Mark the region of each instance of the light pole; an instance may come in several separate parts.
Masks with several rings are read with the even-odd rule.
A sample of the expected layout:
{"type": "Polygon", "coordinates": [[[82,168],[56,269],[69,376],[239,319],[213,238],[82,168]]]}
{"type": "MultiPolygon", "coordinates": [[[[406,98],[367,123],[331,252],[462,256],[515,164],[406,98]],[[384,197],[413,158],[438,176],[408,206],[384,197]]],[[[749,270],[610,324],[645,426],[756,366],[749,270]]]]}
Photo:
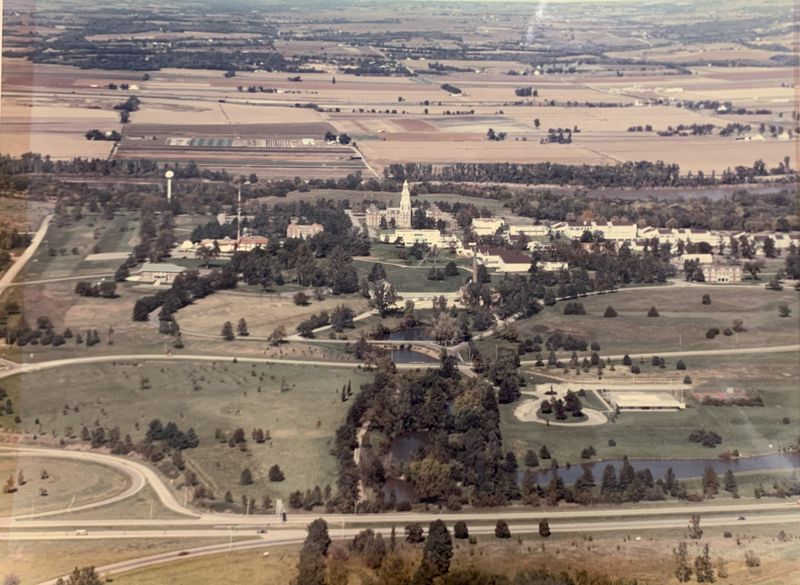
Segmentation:
{"type": "MultiPolygon", "coordinates": [[[[241,207],[242,185],[242,180],[240,179],[238,183],[237,209],[237,245],[241,238],[241,224],[242,220],[241,215],[241,207]]],[[[249,181],[245,181],[244,185],[249,185],[252,183],[249,181]]]]}
{"type": "Polygon", "coordinates": [[[168,203],[171,202],[172,190],[172,180],[174,177],[174,171],[170,170],[167,170],[164,175],[167,181],[167,197],[168,203]]]}

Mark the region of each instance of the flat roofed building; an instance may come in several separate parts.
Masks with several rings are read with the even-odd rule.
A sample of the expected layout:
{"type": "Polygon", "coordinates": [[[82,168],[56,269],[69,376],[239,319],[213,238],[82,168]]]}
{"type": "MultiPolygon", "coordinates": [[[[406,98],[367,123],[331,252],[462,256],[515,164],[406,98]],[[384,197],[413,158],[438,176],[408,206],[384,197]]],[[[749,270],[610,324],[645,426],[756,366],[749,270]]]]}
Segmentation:
{"type": "Polygon", "coordinates": [[[149,282],[157,285],[164,284],[172,284],[177,276],[185,272],[186,268],[170,263],[155,263],[145,262],[142,266],[137,276],[136,280],[143,282],[149,282]]]}
{"type": "Polygon", "coordinates": [[[489,236],[494,235],[505,226],[505,221],[501,218],[472,218],[471,230],[478,236],[489,236]]]}
{"type": "Polygon", "coordinates": [[[608,394],[608,398],[610,403],[621,411],[645,411],[682,410],[686,408],[685,402],[668,392],[613,392],[608,394]]]}

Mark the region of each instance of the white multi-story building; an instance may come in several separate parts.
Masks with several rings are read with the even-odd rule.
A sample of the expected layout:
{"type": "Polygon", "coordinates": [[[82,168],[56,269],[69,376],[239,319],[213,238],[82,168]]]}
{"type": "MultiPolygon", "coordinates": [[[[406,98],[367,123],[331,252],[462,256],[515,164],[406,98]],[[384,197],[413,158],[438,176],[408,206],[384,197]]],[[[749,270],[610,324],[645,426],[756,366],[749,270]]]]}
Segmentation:
{"type": "Polygon", "coordinates": [[[293,218],[290,224],[287,228],[287,238],[306,239],[313,237],[324,231],[324,226],[318,223],[308,224],[300,224],[296,218],[293,218]]]}
{"type": "Polygon", "coordinates": [[[471,226],[474,233],[478,236],[490,236],[494,235],[505,226],[505,221],[501,218],[496,218],[473,218],[471,226]]]}
{"type": "Polygon", "coordinates": [[[406,247],[412,246],[416,244],[422,244],[439,248],[450,248],[455,249],[460,243],[457,237],[452,234],[442,234],[439,230],[433,229],[409,229],[400,229],[383,232],[380,237],[381,241],[388,243],[399,243],[406,247]]]}

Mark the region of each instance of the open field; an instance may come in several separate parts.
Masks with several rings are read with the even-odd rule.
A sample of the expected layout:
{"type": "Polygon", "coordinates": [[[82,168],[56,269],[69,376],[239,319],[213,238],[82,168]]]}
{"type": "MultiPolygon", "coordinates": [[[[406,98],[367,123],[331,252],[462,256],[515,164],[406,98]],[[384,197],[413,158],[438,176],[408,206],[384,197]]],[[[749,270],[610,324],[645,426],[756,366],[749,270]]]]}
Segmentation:
{"type": "Polygon", "coordinates": [[[67,460],[38,457],[16,457],[13,452],[0,451],[0,476],[4,482],[9,477],[14,477],[16,482],[21,471],[26,481],[14,494],[0,494],[0,516],[17,515],[67,509],[70,505],[79,506],[107,499],[122,492],[129,485],[129,478],[118,471],[96,464],[85,464],[67,460]],[[46,490],[47,496],[40,495],[41,489],[46,490]],[[41,477],[45,470],[49,478],[41,477]]]}
{"type": "Polygon", "coordinates": [[[206,538],[192,539],[172,539],[166,538],[149,540],[145,539],[113,539],[99,546],[96,540],[84,541],[0,541],[0,575],[16,574],[26,584],[39,582],[69,573],[77,566],[98,566],[172,550],[178,551],[184,548],[214,544],[218,544],[220,539],[206,538]]]}
{"type": "Polygon", "coordinates": [[[21,197],[3,196],[0,200],[0,207],[3,211],[3,215],[0,223],[5,226],[16,228],[20,231],[35,231],[41,221],[51,210],[51,205],[45,202],[31,201],[21,197]]]}
{"type": "Polygon", "coordinates": [[[88,275],[108,272],[112,275],[122,261],[118,259],[104,260],[86,259],[95,253],[129,253],[132,247],[138,243],[138,216],[130,214],[118,214],[111,220],[104,220],[97,216],[91,216],[62,227],[51,225],[45,239],[24,270],[24,281],[88,275]]]}
{"type": "Polygon", "coordinates": [[[523,338],[538,334],[546,339],[548,333],[557,330],[590,341],[597,341],[601,347],[600,355],[687,350],[706,350],[800,343],[800,334],[795,316],[800,310],[800,302],[796,293],[788,289],[781,292],[768,291],[761,287],[720,287],[669,286],[642,290],[633,290],[578,299],[587,312],[586,316],[563,316],[563,302],[546,308],[533,317],[516,322],[514,326],[523,338]],[[705,338],[706,331],[711,327],[722,329],[732,326],[734,318],[742,320],[746,331],[732,336],[719,335],[713,340],[705,338]],[[782,303],[788,304],[792,311],[792,318],[779,318],[777,308],[782,303]],[[603,318],[607,306],[612,306],[619,315],[615,318],[603,318]],[[709,305],[701,305],[702,294],[709,294],[713,302],[709,305]],[[656,318],[647,317],[647,313],[655,305],[660,316],[656,318]]]}
{"type": "MultiPolygon", "coordinates": [[[[61,438],[69,425],[76,435],[84,425],[91,426],[97,421],[108,428],[119,426],[123,436],[129,432],[135,441],[141,440],[151,419],[160,418],[164,423],[174,420],[183,431],[193,426],[200,439],[200,447],[183,453],[188,464],[219,498],[230,488],[238,502],[241,492],[260,499],[265,492],[284,499],[294,489],[307,489],[332,483],[335,476],[335,460],[330,454],[334,431],[339,425],[349,405],[340,400],[341,386],[350,382],[355,390],[371,376],[360,370],[297,366],[184,362],[171,364],[148,363],[117,365],[109,364],[65,367],[57,370],[27,374],[5,380],[3,385],[11,391],[16,409],[21,415],[24,428],[33,431],[33,418],[39,418],[43,434],[54,430],[61,438]],[[258,427],[271,431],[271,441],[260,445],[248,440],[247,452],[229,446],[214,439],[216,428],[230,436],[237,427],[243,428],[248,438],[252,429],[258,427]],[[286,474],[286,481],[278,483],[267,482],[267,469],[277,463],[286,474]],[[238,486],[239,474],[247,466],[254,474],[255,484],[245,487],[238,486]],[[71,405],[66,415],[62,412],[65,404],[71,405]]],[[[0,420],[9,425],[7,416],[0,420]]]]}
{"type": "Polygon", "coordinates": [[[240,318],[245,318],[251,336],[267,337],[276,327],[283,326],[290,332],[302,321],[322,311],[330,313],[339,305],[344,305],[352,309],[357,316],[368,309],[368,302],[360,294],[326,297],[322,302],[312,298],[307,306],[297,306],[291,296],[226,294],[217,293],[201,300],[181,310],[178,316],[183,333],[198,333],[215,336],[219,335],[223,324],[229,320],[235,327],[240,318]]]}

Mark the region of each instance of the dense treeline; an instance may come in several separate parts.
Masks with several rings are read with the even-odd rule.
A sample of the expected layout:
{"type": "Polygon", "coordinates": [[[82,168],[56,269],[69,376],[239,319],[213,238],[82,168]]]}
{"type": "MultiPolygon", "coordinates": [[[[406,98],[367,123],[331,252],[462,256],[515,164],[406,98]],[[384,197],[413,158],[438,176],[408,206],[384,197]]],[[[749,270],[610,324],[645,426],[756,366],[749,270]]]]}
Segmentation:
{"type": "MultiPolygon", "coordinates": [[[[738,166],[734,170],[728,169],[718,178],[714,173],[710,175],[682,176],[678,165],[661,162],[638,161],[621,163],[616,165],[571,165],[547,162],[539,163],[461,163],[439,166],[419,163],[391,164],[384,169],[384,176],[398,180],[421,181],[489,182],[564,185],[581,185],[588,188],[609,187],[661,187],[748,183],[753,182],[759,177],[779,173],[782,167],[769,171],[762,161],[756,161],[752,167],[738,166]]],[[[791,181],[797,178],[792,174],[791,181]]]]}

